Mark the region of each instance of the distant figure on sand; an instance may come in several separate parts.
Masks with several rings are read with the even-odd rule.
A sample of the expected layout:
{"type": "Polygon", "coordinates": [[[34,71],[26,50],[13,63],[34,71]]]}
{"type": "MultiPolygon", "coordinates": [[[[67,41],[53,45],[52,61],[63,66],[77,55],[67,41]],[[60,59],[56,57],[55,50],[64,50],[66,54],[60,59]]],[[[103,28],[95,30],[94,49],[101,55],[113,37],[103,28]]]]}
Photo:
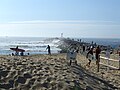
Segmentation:
{"type": "Polygon", "coordinates": [[[89,61],[86,65],[86,66],[90,67],[91,61],[93,58],[93,48],[92,46],[88,52],[86,57],[87,57],[89,61]]]}
{"type": "Polygon", "coordinates": [[[48,49],[48,54],[51,55],[51,52],[49,44],[46,49],[47,51],[48,49]]]}
{"type": "Polygon", "coordinates": [[[96,61],[97,59],[96,63],[97,65],[100,61],[100,54],[101,50],[99,46],[100,45],[98,45],[95,52],[96,54],[96,61]]]}

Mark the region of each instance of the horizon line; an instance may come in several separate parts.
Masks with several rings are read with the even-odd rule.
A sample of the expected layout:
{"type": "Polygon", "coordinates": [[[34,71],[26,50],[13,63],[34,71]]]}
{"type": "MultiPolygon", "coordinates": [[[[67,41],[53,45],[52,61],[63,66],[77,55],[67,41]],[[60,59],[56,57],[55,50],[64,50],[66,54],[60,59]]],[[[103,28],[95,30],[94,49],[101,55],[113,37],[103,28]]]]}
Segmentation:
{"type": "Polygon", "coordinates": [[[34,23],[32,24],[37,23],[116,23],[118,22],[104,20],[29,20],[27,21],[16,21],[6,22],[9,24],[31,24],[34,23]]]}

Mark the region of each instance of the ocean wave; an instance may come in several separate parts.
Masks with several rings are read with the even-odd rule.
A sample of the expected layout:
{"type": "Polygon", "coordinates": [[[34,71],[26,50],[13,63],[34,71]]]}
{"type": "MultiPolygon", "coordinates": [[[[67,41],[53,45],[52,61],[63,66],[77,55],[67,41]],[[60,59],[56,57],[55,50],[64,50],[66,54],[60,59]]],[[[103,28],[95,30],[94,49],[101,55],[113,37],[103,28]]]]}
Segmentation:
{"type": "Polygon", "coordinates": [[[16,44],[44,44],[44,41],[34,41],[36,42],[33,41],[31,42],[19,42],[16,44]]]}
{"type": "Polygon", "coordinates": [[[37,38],[9,38],[5,39],[0,39],[0,54],[5,54],[5,55],[10,53],[15,52],[9,49],[12,48],[16,48],[17,45],[19,47],[17,48],[23,49],[27,52],[34,53],[47,53],[47,52],[46,48],[49,44],[51,48],[51,52],[58,52],[59,48],[58,50],[57,46],[58,48],[58,44],[60,40],[58,39],[48,39],[48,40],[37,38]]]}
{"type": "Polygon", "coordinates": [[[27,45],[10,45],[6,47],[16,47],[17,46],[21,48],[44,48],[48,46],[45,45],[41,46],[37,46],[27,45]]]}

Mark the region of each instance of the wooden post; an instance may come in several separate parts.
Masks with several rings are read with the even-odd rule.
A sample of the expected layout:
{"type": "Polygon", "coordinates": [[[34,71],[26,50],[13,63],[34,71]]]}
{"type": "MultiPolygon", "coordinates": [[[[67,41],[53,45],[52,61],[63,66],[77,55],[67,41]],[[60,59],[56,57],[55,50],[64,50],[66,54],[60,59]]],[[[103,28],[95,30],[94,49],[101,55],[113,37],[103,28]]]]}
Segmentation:
{"type": "Polygon", "coordinates": [[[107,71],[109,71],[109,57],[107,60],[107,66],[108,64],[107,68],[107,71]]]}
{"type": "Polygon", "coordinates": [[[106,53],[107,63],[108,67],[107,65],[107,71],[109,71],[109,65],[110,53],[108,50],[106,53]]]}
{"type": "Polygon", "coordinates": [[[120,71],[120,55],[119,58],[119,68],[118,68],[120,71]]]}

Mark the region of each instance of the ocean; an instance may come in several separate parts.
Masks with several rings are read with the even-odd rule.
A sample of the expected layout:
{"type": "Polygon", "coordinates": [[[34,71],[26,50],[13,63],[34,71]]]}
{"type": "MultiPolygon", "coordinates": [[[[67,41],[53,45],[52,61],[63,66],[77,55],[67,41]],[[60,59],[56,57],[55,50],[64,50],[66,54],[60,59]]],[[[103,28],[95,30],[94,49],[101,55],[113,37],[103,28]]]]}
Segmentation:
{"type": "Polygon", "coordinates": [[[56,47],[58,46],[57,43],[58,42],[60,41],[56,39],[52,41],[46,40],[49,38],[35,37],[0,37],[0,55],[9,55],[16,52],[13,51],[9,49],[12,48],[16,48],[17,45],[20,49],[24,49],[25,51],[25,53],[23,54],[27,55],[28,53],[31,54],[47,54],[47,50],[46,49],[47,45],[50,45],[51,47],[51,53],[57,53],[61,50],[60,49],[56,47]]]}
{"type": "MultiPolygon", "coordinates": [[[[16,52],[13,51],[9,49],[12,48],[16,48],[17,45],[20,49],[24,49],[25,51],[24,55],[25,54],[27,55],[29,52],[31,55],[36,54],[47,54],[47,50],[46,49],[47,45],[50,45],[51,47],[51,53],[57,53],[62,49],[57,48],[58,46],[58,42],[61,40],[57,39],[51,40],[49,38],[35,37],[0,37],[0,55],[8,55],[16,52]]],[[[73,38],[76,40],[80,39],[85,42],[91,43],[93,40],[94,44],[95,42],[100,45],[107,45],[105,46],[109,45],[113,47],[114,48],[118,47],[120,44],[120,39],[107,39],[101,38],[103,39],[99,38],[73,38]]]]}

